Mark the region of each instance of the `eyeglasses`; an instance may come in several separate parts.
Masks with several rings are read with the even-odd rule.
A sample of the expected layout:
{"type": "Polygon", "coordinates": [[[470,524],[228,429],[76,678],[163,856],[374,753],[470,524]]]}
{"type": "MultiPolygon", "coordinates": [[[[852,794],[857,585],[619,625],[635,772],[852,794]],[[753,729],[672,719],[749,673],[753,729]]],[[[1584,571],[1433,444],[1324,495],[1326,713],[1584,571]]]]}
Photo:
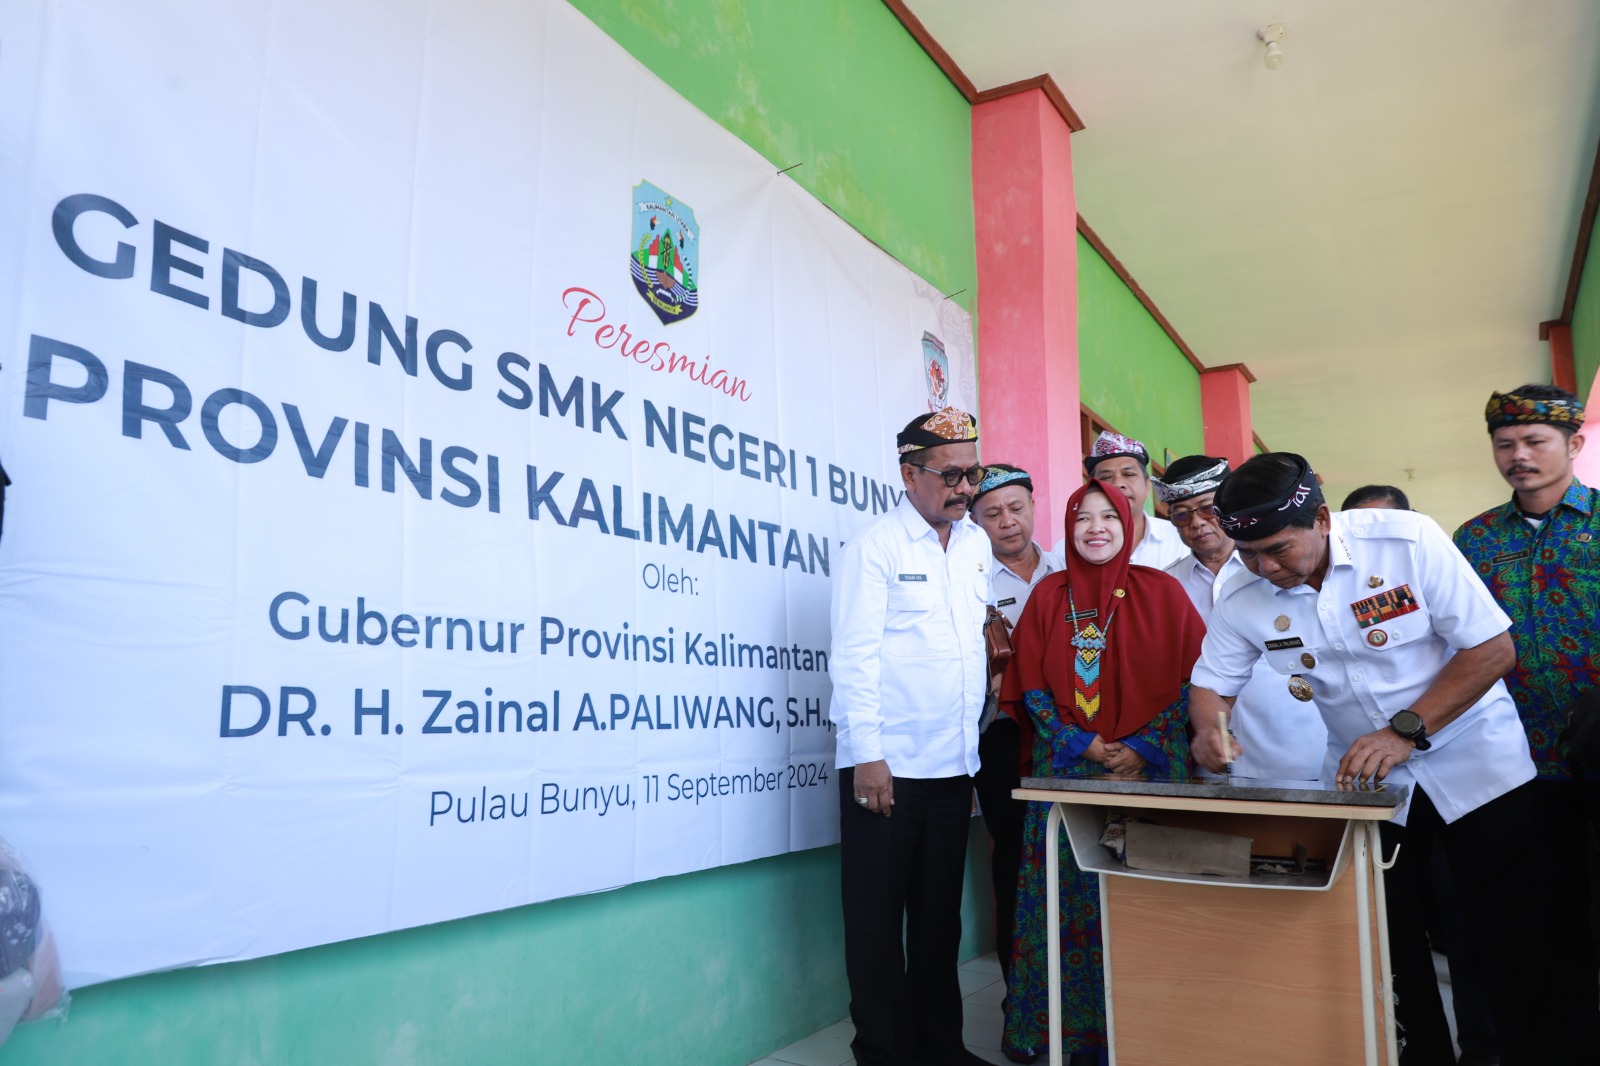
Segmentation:
{"type": "Polygon", "coordinates": [[[1208,518],[1214,519],[1221,515],[1220,509],[1214,505],[1208,505],[1203,507],[1177,512],[1169,511],[1169,519],[1176,527],[1186,527],[1198,516],[1204,515],[1208,518]]]}
{"type": "Polygon", "coordinates": [[[955,487],[961,483],[963,479],[970,484],[975,486],[981,483],[986,473],[986,468],[980,464],[965,469],[957,468],[952,468],[945,470],[937,470],[920,463],[911,462],[910,465],[940,477],[947,487],[955,487]]]}

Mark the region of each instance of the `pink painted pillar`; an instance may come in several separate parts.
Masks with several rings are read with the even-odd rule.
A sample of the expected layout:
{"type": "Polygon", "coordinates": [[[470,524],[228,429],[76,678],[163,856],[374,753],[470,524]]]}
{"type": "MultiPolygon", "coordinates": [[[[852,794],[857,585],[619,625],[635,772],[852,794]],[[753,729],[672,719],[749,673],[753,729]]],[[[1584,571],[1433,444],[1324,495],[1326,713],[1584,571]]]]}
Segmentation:
{"type": "Polygon", "coordinates": [[[1598,370],[1589,392],[1588,414],[1582,431],[1586,445],[1576,458],[1574,465],[1575,474],[1585,485],[1593,487],[1600,486],[1600,405],[1600,374],[1598,370]],[[1594,428],[1588,425],[1588,421],[1596,421],[1594,428]]]}
{"type": "Polygon", "coordinates": [[[1035,88],[980,103],[972,108],[974,200],[978,282],[978,336],[981,454],[985,462],[1010,462],[1030,470],[1035,485],[1037,542],[1049,549],[1064,533],[1063,513],[1068,496],[1082,483],[1077,326],[1076,212],[1068,124],[1043,91],[1035,88]]]}
{"type": "Polygon", "coordinates": [[[1202,413],[1206,454],[1226,458],[1235,468],[1255,453],[1249,386],[1255,379],[1245,364],[1237,363],[1204,370],[1200,376],[1202,413]]]}

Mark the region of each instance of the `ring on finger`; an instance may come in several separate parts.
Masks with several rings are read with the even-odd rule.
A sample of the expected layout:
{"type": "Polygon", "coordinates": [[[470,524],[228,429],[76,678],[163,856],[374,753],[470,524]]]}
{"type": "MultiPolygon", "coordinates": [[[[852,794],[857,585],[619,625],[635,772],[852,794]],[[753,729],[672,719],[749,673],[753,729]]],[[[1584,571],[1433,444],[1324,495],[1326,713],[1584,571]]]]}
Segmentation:
{"type": "Polygon", "coordinates": [[[869,804],[869,797],[857,795],[856,800],[859,805],[865,806],[869,804]]]}

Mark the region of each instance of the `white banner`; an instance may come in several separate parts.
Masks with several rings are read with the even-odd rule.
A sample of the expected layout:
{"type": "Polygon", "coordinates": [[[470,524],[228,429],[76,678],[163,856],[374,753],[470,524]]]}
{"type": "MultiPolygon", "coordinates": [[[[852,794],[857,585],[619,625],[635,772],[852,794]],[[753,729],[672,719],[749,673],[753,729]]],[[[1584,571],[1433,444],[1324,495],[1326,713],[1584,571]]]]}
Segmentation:
{"type": "Polygon", "coordinates": [[[74,985],[189,963],[242,959],[823,845],[837,834],[827,674],[829,573],[850,533],[899,500],[892,434],[919,409],[975,402],[970,319],[668,88],[566,4],[287,2],[11,0],[0,22],[0,460],[12,476],[0,549],[0,828],[32,861],[74,985]]]}

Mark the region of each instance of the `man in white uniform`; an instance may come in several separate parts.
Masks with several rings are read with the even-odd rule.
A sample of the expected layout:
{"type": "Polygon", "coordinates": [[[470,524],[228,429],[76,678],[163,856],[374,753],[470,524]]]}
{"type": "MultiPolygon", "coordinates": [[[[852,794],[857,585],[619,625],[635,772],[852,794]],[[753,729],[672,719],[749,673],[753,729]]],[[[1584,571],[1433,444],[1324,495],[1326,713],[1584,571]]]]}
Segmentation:
{"type": "MultiPolygon", "coordinates": [[[[1245,753],[1234,760],[1231,770],[1233,776],[1268,781],[1315,781],[1321,776],[1327,745],[1327,730],[1313,702],[1296,699],[1266,661],[1258,661],[1251,681],[1240,691],[1229,724],[1245,753]]],[[[1196,455],[1176,459],[1154,483],[1155,491],[1168,506],[1170,520],[1191,553],[1165,569],[1182,584],[1199,614],[1209,624],[1214,604],[1229,579],[1245,570],[1232,541],[1222,530],[1213,504],[1215,493],[1230,470],[1228,459],[1196,455]]],[[[1328,767],[1336,765],[1340,750],[1328,767]]]]}
{"type": "Polygon", "coordinates": [[[960,907],[971,810],[972,778],[979,768],[978,727],[986,689],[986,659],[982,625],[989,596],[990,540],[967,516],[972,492],[984,475],[977,461],[975,420],[965,412],[947,408],[912,420],[896,439],[905,496],[894,510],[874,519],[848,542],[833,581],[830,717],[836,726],[841,809],[842,904],[855,1059],[862,1066],[961,1066],[982,1062],[963,1047],[961,994],[957,973],[961,928],[960,907]]]}
{"type": "MultiPolygon", "coordinates": [[[[1135,528],[1127,534],[1134,546],[1131,558],[1133,564],[1163,569],[1187,555],[1188,550],[1170,521],[1145,513],[1144,507],[1151,491],[1148,451],[1143,443],[1108,430],[1101,433],[1083,463],[1090,477],[1119,490],[1130,500],[1135,528]]],[[[1055,545],[1055,553],[1065,559],[1065,538],[1055,545]]]]}
{"type": "Polygon", "coordinates": [[[1386,852],[1401,844],[1386,899],[1397,1018],[1406,1041],[1400,1066],[1454,1066],[1454,1058],[1420,912],[1421,893],[1403,887],[1421,883],[1430,849],[1440,846],[1446,855],[1469,930],[1493,962],[1496,1023],[1506,1066],[1592,1063],[1599,1008],[1553,977],[1564,971],[1576,940],[1547,909],[1530,906],[1542,859],[1526,827],[1539,817],[1527,740],[1501,677],[1515,662],[1508,618],[1437,524],[1417,512],[1371,509],[1330,514],[1310,465],[1290,452],[1255,455],[1227,478],[1216,494],[1222,527],[1234,540],[1248,572],[1230,579],[1217,601],[1191,685],[1194,756],[1210,771],[1222,772],[1224,751],[1217,714],[1235,701],[1263,657],[1289,691],[1316,699],[1334,748],[1344,749],[1335,773],[1340,788],[1378,782],[1409,788],[1406,804],[1382,831],[1386,852]]]}
{"type": "MultiPolygon", "coordinates": [[[[996,948],[1004,976],[1009,979],[1018,875],[1021,859],[1026,804],[1010,796],[1020,783],[1022,760],[1029,755],[1021,750],[1021,729],[998,704],[999,676],[993,679],[980,728],[981,767],[974,781],[992,844],[991,872],[995,901],[996,948]]],[[[1061,557],[1043,550],[1033,541],[1034,517],[1033,483],[1028,473],[1014,465],[990,464],[972,500],[972,516],[989,537],[993,559],[990,567],[992,601],[1010,625],[1015,626],[1033,589],[1048,575],[1063,569],[1061,557]]]]}

